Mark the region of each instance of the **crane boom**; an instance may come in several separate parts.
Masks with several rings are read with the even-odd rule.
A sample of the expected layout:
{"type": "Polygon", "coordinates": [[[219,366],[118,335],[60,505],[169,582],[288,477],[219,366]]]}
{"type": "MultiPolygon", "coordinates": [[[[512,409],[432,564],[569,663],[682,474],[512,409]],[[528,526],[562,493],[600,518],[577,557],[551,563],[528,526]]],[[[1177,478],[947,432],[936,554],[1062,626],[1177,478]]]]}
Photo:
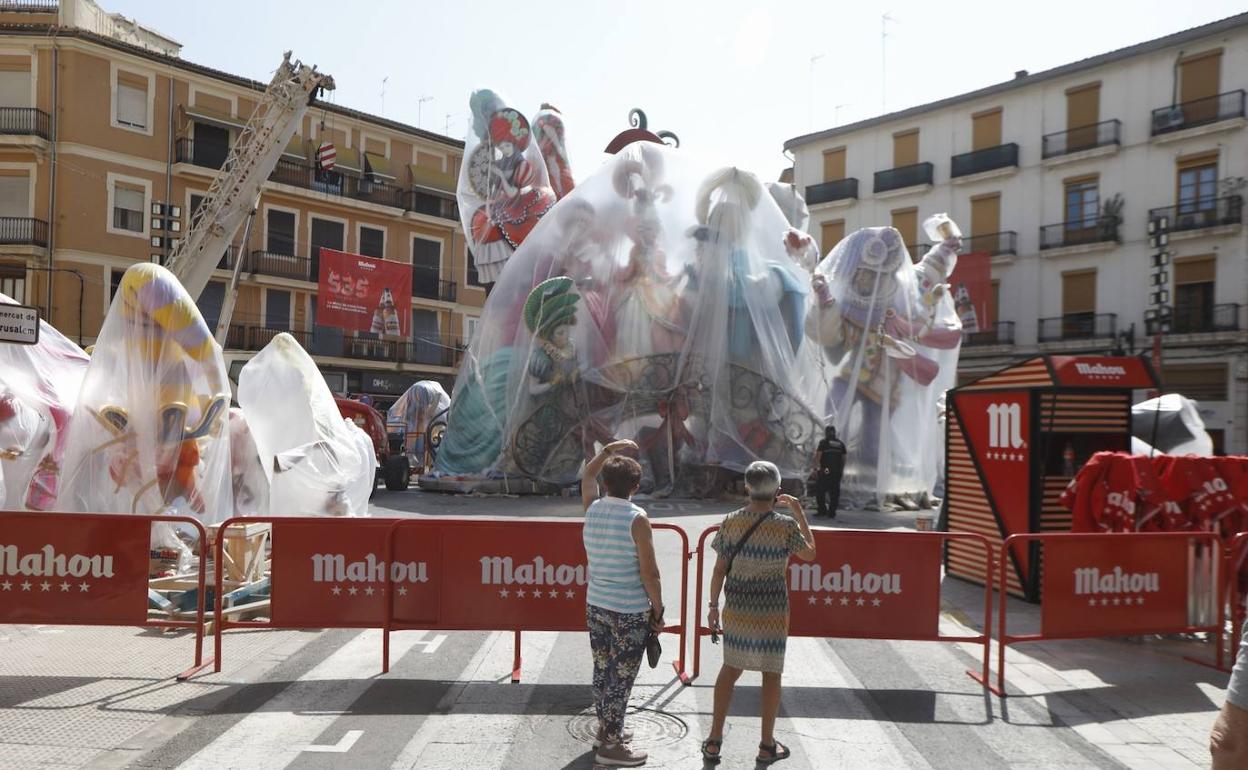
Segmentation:
{"type": "MultiPolygon", "coordinates": [[[[193,298],[198,299],[225,251],[245,221],[254,210],[264,183],[271,174],[319,89],[334,89],[333,78],[297,61],[291,62],[291,52],[287,51],[273,78],[212,182],[202,203],[192,217],[188,232],[171,254],[168,266],[193,298]]],[[[239,272],[239,255],[225,299],[231,311],[239,272]]],[[[221,323],[228,329],[227,308],[223,306],[221,323]]]]}

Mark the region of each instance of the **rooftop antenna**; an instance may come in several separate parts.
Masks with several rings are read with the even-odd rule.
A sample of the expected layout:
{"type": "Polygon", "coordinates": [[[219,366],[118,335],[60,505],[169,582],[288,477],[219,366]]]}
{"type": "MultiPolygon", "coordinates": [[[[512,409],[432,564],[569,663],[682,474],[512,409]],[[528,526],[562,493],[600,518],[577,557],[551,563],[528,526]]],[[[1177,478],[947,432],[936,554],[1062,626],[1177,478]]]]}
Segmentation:
{"type": "Polygon", "coordinates": [[[388,80],[388,76],[382,78],[381,83],[380,100],[381,98],[381,114],[384,118],[385,110],[385,93],[388,80]]]}
{"type": "Polygon", "coordinates": [[[839,116],[839,110],[845,107],[853,106],[853,103],[845,103],[841,104],[834,105],[834,118],[833,125],[836,126],[840,125],[839,116]]]}
{"type": "Polygon", "coordinates": [[[459,113],[446,113],[445,118],[444,131],[444,135],[450,136],[450,129],[451,119],[454,117],[458,117],[459,113]]]}
{"type": "Polygon", "coordinates": [[[809,61],[810,85],[809,120],[809,130],[813,132],[814,128],[814,117],[816,93],[815,84],[815,66],[817,61],[825,57],[825,53],[811,54],[809,61]]]}
{"type": "Polygon", "coordinates": [[[886,105],[886,91],[887,87],[886,72],[886,38],[888,37],[887,26],[889,22],[896,22],[889,12],[885,12],[881,17],[881,114],[886,114],[887,110],[886,105]]]}
{"type": "Polygon", "coordinates": [[[421,115],[423,104],[427,102],[433,101],[433,97],[428,95],[423,95],[418,98],[418,114],[417,127],[422,128],[421,119],[421,115]]]}

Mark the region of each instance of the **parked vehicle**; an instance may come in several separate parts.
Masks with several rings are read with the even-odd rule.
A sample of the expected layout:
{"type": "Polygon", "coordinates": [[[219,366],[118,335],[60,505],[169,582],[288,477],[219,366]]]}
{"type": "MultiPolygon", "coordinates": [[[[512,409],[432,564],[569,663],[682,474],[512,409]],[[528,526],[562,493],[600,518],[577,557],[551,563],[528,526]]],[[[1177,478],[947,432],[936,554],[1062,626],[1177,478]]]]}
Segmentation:
{"type": "Polygon", "coordinates": [[[369,405],[355,400],[339,397],[334,397],[343,418],[350,419],[368,434],[373,443],[376,454],[377,466],[375,484],[384,483],[387,489],[393,491],[401,491],[408,489],[409,469],[408,460],[403,452],[392,453],[387,437],[386,426],[381,413],[369,405]]]}

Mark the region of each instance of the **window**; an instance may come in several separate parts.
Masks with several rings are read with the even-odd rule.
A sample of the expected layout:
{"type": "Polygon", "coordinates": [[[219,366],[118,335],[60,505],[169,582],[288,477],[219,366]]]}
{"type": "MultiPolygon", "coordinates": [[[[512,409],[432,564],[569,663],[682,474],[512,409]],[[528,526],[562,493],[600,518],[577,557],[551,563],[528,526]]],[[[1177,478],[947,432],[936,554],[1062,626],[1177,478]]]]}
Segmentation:
{"type": "Polygon", "coordinates": [[[144,232],[145,190],[121,184],[115,184],[113,195],[113,228],[135,233],[140,233],[144,232]]]}
{"type": "Polygon", "coordinates": [[[1216,105],[1194,105],[1189,103],[1197,100],[1210,99],[1218,94],[1220,85],[1220,67],[1222,55],[1222,48],[1186,56],[1179,62],[1180,102],[1187,105],[1184,109],[1185,117],[1192,122],[1209,116],[1200,113],[1207,111],[1215,115],[1217,111],[1216,105]],[[1196,108],[1197,115],[1193,117],[1191,108],[1196,108]]]}
{"type": "Polygon", "coordinates": [[[266,289],[265,326],[268,329],[288,331],[290,327],[291,293],[283,290],[266,289]]]}
{"type": "Polygon", "coordinates": [[[894,169],[919,163],[919,129],[912,129],[894,135],[894,169]]]}
{"type": "Polygon", "coordinates": [[[6,175],[0,176],[0,216],[26,218],[30,216],[30,178],[27,174],[23,174],[10,176],[6,175]]]}
{"type": "Polygon", "coordinates": [[[412,297],[440,299],[440,279],[441,243],[413,235],[412,242],[412,297]]]}
{"type": "Polygon", "coordinates": [[[479,326],[480,318],[472,316],[464,316],[465,328],[465,333],[464,344],[467,345],[472,343],[476,336],[479,326]]]}
{"type": "Polygon", "coordinates": [[[1002,145],[1002,120],[1003,112],[1002,108],[998,107],[972,116],[972,150],[978,150],[995,147],[1002,145]]]}
{"type": "Polygon", "coordinates": [[[0,56],[0,107],[32,107],[31,84],[31,57],[14,55],[15,56],[0,56]]]}
{"type": "Polygon", "coordinates": [[[1074,230],[1083,229],[1095,226],[1099,208],[1099,187],[1097,178],[1073,180],[1067,181],[1065,188],[1064,222],[1067,230],[1074,230]]]}
{"type": "Polygon", "coordinates": [[[293,255],[295,251],[296,216],[294,212],[269,209],[266,212],[266,241],[265,250],[271,253],[278,254],[293,255]]]}
{"type": "Polygon", "coordinates": [[[193,129],[192,157],[194,165],[216,169],[220,169],[223,165],[229,152],[230,144],[230,131],[220,127],[196,122],[193,129]]]}
{"type": "Polygon", "coordinates": [[[149,125],[148,116],[148,77],[122,72],[116,74],[115,108],[117,125],[146,131],[149,125]]]}
{"type": "Polygon", "coordinates": [[[1066,91],[1067,103],[1067,125],[1066,152],[1073,152],[1097,146],[1098,132],[1096,125],[1099,121],[1099,108],[1100,82],[1070,88],[1066,91]]]}
{"type": "Polygon", "coordinates": [[[438,331],[438,311],[419,309],[412,309],[412,336],[416,363],[443,365],[442,347],[438,331]]]}
{"type": "Polygon", "coordinates": [[[986,251],[991,254],[997,254],[1001,249],[999,239],[986,237],[1000,234],[1000,193],[992,193],[973,197],[971,201],[971,234],[974,239],[975,251],[986,251]]]}
{"type": "Polygon", "coordinates": [[[1180,393],[1200,402],[1228,401],[1228,366],[1224,363],[1217,364],[1195,364],[1163,365],[1162,376],[1164,391],[1180,393]]]}
{"type": "Polygon", "coordinates": [[[110,269],[110,285],[108,299],[110,303],[113,301],[116,296],[120,283],[125,271],[121,269],[112,268],[114,269],[110,269]]]}
{"type": "Polygon", "coordinates": [[[205,287],[197,301],[197,305],[210,332],[215,334],[222,308],[225,290],[225,284],[218,281],[211,281],[205,287]]]}
{"type": "Polygon", "coordinates": [[[320,250],[324,248],[340,251],[344,250],[345,240],[345,225],[341,222],[321,219],[313,217],[311,221],[311,249],[309,254],[312,280],[319,278],[320,250]]]}
{"type": "Polygon", "coordinates": [[[361,226],[359,233],[359,254],[379,258],[384,258],[385,231],[380,229],[366,226],[361,226]]]}
{"type": "MultiPolygon", "coordinates": [[[[1178,174],[1178,213],[1181,217],[1215,209],[1217,192],[1217,164],[1216,159],[1201,165],[1181,167],[1178,174]]],[[[1182,228],[1182,222],[1176,224],[1182,228]]]]}
{"type": "Polygon", "coordinates": [[[988,329],[992,329],[999,320],[1000,296],[1000,279],[991,280],[991,285],[986,311],[986,316],[981,326],[988,329]]]}
{"type": "Polygon", "coordinates": [[[1094,337],[1096,332],[1095,313],[1096,307],[1097,273],[1096,269],[1064,272],[1062,276],[1062,324],[1061,337],[1065,339],[1094,337]]]}
{"type": "Polygon", "coordinates": [[[0,293],[21,304],[25,301],[26,287],[25,269],[18,266],[0,267],[0,293]]]}
{"type": "Polygon", "coordinates": [[[846,148],[843,147],[823,152],[823,181],[826,182],[843,180],[846,175],[846,148]]]}
{"type": "Polygon", "coordinates": [[[821,247],[823,256],[830,253],[835,246],[845,237],[845,221],[841,219],[822,223],[821,226],[821,247]]]}
{"type": "MultiPolygon", "coordinates": [[[[917,214],[917,208],[912,208],[893,210],[891,214],[891,226],[899,232],[907,249],[913,252],[918,241],[917,236],[918,229],[917,214]]],[[[912,252],[911,257],[917,256],[912,252]]]]}
{"type": "Polygon", "coordinates": [[[1214,297],[1216,282],[1216,256],[1203,256],[1174,260],[1174,282],[1175,286],[1173,330],[1178,333],[1197,333],[1217,330],[1214,323],[1214,297]]]}
{"type": "Polygon", "coordinates": [[[485,288],[479,279],[479,275],[475,263],[475,258],[470,249],[465,249],[466,271],[466,281],[469,286],[485,288]]]}

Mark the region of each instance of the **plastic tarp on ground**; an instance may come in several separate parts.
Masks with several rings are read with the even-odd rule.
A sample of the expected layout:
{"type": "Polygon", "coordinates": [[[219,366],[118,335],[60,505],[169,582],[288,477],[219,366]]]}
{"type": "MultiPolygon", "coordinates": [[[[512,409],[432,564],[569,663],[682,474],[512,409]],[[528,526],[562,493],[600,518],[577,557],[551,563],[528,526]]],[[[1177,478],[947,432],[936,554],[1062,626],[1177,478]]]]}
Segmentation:
{"type": "Polygon", "coordinates": [[[946,283],[956,264],[957,234],[928,233],[938,244],[914,264],[898,231],[888,226],[857,230],[838,243],[817,267],[814,282],[816,299],[811,329],[825,352],[832,377],[824,412],[848,446],[842,498],[857,504],[890,497],[910,503],[904,507],[922,507],[936,482],[942,457],[943,437],[939,417],[941,395],[955,383],[962,328],[946,283]]]}
{"type": "Polygon", "coordinates": [[[785,245],[790,223],[754,175],[734,168],[703,167],[663,146],[639,142],[624,149],[576,187],[535,228],[514,255],[487,300],[477,334],[461,366],[446,434],[436,459],[437,472],[450,475],[517,475],[558,483],[572,482],[595,443],[617,436],[638,439],[644,468],[657,489],[680,484],[710,469],[741,470],[754,459],[774,460],[790,477],[805,477],[822,432],[826,382],[822,351],[804,336],[811,281],[785,245]]]}
{"type": "MultiPolygon", "coordinates": [[[[0,343],[0,510],[50,510],[54,508],[58,490],[60,472],[70,419],[90,360],[84,351],[45,321],[41,320],[38,343],[34,345],[0,343]]],[[[17,304],[10,298],[0,293],[0,304],[17,304]]]]}
{"type": "Polygon", "coordinates": [[[450,397],[439,382],[430,380],[421,380],[409,387],[390,408],[387,413],[387,426],[400,426],[404,432],[404,450],[408,457],[411,468],[418,471],[425,467],[428,450],[428,434],[435,417],[444,413],[450,407],[450,397]]]}
{"type": "Polygon", "coordinates": [[[70,426],[58,509],[78,512],[163,513],[194,516],[206,524],[221,521],[233,512],[227,418],[230,390],[222,355],[194,302],[171,272],[156,264],[142,263],[131,266],[124,274],[96,342],[70,426]]]}
{"type": "Polygon", "coordinates": [[[356,424],[343,418],[324,379],[313,360],[291,335],[281,332],[240,370],[237,397],[270,487],[268,510],[271,515],[307,516],[312,515],[367,516],[368,500],[374,485],[375,459],[371,440],[356,424]]]}

